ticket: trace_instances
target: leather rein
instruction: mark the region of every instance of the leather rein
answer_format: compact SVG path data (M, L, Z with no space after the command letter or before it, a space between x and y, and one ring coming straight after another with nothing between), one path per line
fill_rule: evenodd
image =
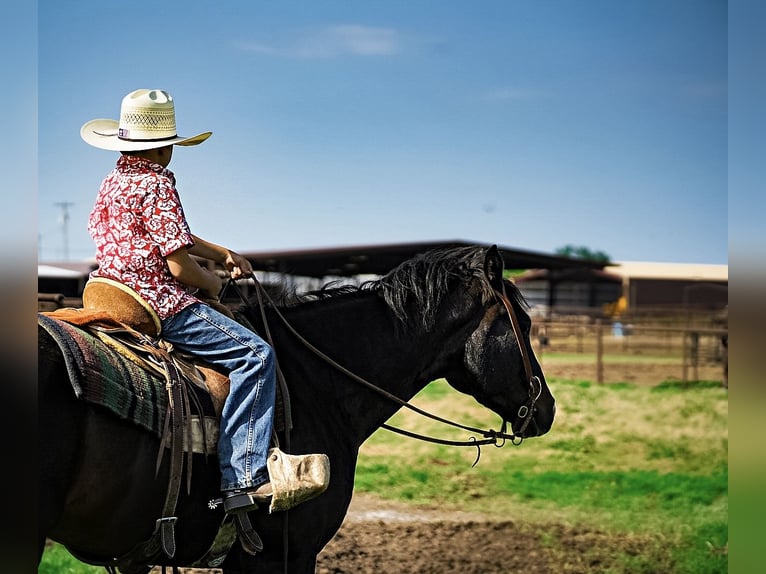
M517 416L523 421L518 433L507 433L507 421L503 420L500 430L485 430L448 420L419 408L359 376L338 363L307 341L287 320L255 276L250 275L255 284L261 311L261 316L268 333L268 326L263 308L263 297L267 300L276 314L293 336L310 351L325 362L351 379L394 403L435 421L481 435L482 439L471 438L465 441L455 441L432 437L401 429L384 423L381 427L411 438L451 446L472 446L477 448L478 454L473 466L477 464L481 455L480 446L490 444L500 448L508 441L517 446L523 442L523 434L533 417L535 410L535 404L541 395L542 387L539 377L533 374L529 352L523 342L521 329L517 316L507 295L504 283L502 290L493 289L496 298L504 307L510 319L529 386L529 400L519 408ZM219 300L231 285L246 306L252 308L252 304L246 299L234 280L230 278L219 294Z

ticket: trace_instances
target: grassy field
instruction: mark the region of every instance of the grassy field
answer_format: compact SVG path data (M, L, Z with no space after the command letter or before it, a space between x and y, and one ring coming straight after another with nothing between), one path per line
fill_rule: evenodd
M676 381L652 386L627 384L595 385L586 381L553 379L549 383L558 403L557 419L549 435L524 442L521 446L485 447L476 468L471 466L477 454L474 448L460 449L410 441L381 429L362 449L355 488L411 503L480 512L494 518L536 525L544 539L547 525L588 526L620 536L631 535L648 541L648 550L639 556L625 556L623 572L719 573L728 571L728 395L719 383L697 382L685 388ZM415 402L424 409L480 427L498 426L492 414L450 390L446 383L440 380L428 386ZM408 412L401 412L391 421L394 425L436 436L467 438Z
M407 439L381 429L361 449L355 490L411 504L484 513L490 519L509 520L537 529L544 544L555 544L556 526L586 526L623 538L627 536L641 540L642 552L624 555L621 570L610 570L611 574L665 572L708 574L728 572L728 393L717 383L696 382L685 386L674 380L654 385L624 383L597 385L590 382L552 377L548 382L557 400L557 419L549 435L524 442L521 446L483 447L478 464L472 468L477 449L448 447ZM429 385L413 402L438 415L482 428L499 427L496 416L451 389L443 380ZM465 432L446 427L405 410L389 421L394 425L433 436L466 440ZM104 571L77 563L57 545L46 552L41 574L81 574Z

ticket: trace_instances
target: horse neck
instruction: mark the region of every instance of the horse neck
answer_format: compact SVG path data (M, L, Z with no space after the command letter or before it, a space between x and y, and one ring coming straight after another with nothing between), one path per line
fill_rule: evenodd
M381 299L370 293L309 304L285 311L284 315L294 330L340 366L387 392L407 401L431 381L441 377L451 357L443 341L432 333L405 330ZM313 353L281 324L272 328L277 353L291 389L291 396L298 405L303 401L308 405L318 400L324 409L337 409L336 416L326 416L324 420L347 426L342 432L355 436L360 444L398 410L401 406L342 373L339 369Z

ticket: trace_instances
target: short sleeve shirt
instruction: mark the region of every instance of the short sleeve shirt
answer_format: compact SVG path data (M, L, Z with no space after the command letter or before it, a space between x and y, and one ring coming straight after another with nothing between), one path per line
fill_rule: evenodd
M88 230L96 246L96 259L99 267L91 275L112 279L132 288L153 307L161 319L165 319L198 301L185 286L172 277L165 257L180 248L193 246L194 242L175 185L175 176L170 170L143 158L122 155L115 168L102 182L95 204L89 217Z

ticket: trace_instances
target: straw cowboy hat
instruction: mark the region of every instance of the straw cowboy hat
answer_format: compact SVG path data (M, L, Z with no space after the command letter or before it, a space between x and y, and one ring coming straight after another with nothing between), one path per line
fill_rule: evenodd
M122 101L119 121L107 119L94 119L84 124L79 132L85 142L97 148L114 151L136 151L153 149L173 145L191 146L200 144L210 136L213 132L205 132L192 137L182 137L177 135L173 97L164 90L139 89L125 96Z

